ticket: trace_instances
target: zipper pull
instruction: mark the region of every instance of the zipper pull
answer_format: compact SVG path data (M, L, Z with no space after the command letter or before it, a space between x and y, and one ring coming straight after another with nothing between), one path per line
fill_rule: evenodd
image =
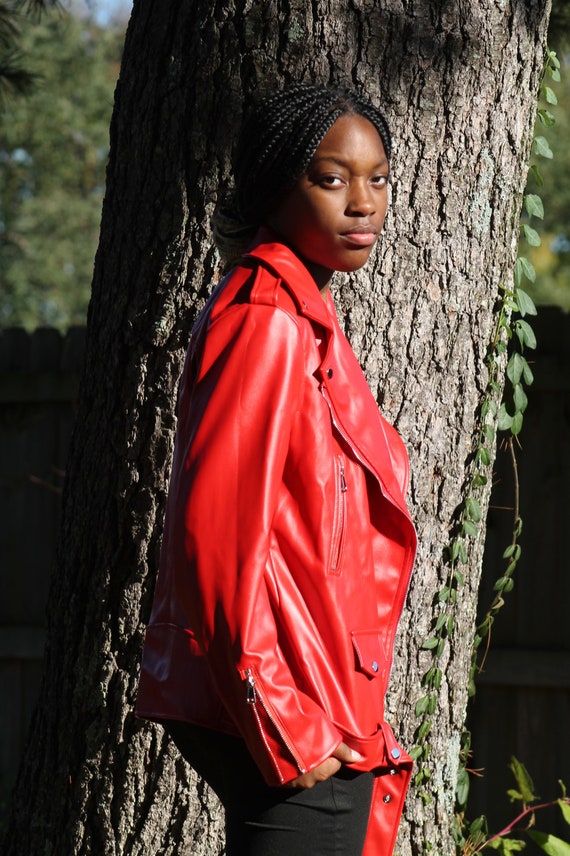
M256 703L257 697L255 687L255 681L251 669L247 669L245 673L246 675L246 700L248 704L252 704Z
M340 479L341 489L342 493L347 491L347 486L345 478L345 470L344 465L341 465L340 470Z

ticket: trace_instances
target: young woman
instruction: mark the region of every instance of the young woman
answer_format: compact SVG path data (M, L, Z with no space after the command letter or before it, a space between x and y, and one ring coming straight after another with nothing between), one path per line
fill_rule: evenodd
M380 413L336 317L329 287L334 270L353 271L365 264L384 224L392 142L385 120L375 107L357 93L299 84L262 100L245 121L234 159L235 190L229 206L216 218L215 231L230 270L211 296L192 333L179 399L179 425L169 494L159 577L145 643L137 715L162 722L188 761L218 794L226 810L227 856L356 856L391 855L411 771L411 760L398 745L382 713L395 633L407 590L415 548L415 534L404 500L408 475L407 457L401 439Z

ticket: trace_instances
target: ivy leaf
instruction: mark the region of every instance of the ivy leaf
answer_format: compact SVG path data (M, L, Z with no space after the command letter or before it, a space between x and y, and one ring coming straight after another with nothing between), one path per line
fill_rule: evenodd
M521 378L524 370L524 362L526 362L519 352L512 353L512 355L507 366L507 376L513 385L519 384Z
M520 313L523 317L528 314L533 316L537 315L537 309L531 297L523 290L517 287L516 292L516 297ZM528 277L533 282L536 276L533 267L534 278Z
M517 258L515 269L515 273L517 285L520 285L523 276L533 283L536 279L536 272L534 266L526 257L522 256ZM519 291L517 290L517 296ZM519 303L519 309L520 307L520 301Z
M534 216L540 219L544 219L544 208L542 200L537 194L527 194L524 199L525 207L527 212L530 216Z
M512 420L511 429L511 433L516 436L519 434L522 429L523 421L523 416L522 412L518 411L513 415Z
M558 805L560 806L565 822L570 825L570 804L564 800L558 799Z
M534 784L524 764L518 760L515 756L511 756L511 761L509 765L514 777L520 793L520 799L527 805L535 801L537 797L534 792Z
M498 422L498 429L502 431L506 431L511 429L512 423L512 418L508 412L504 403L503 403L499 409Z
M544 182L537 164L532 164L529 170L530 173L533 177L539 187L542 187L544 184Z
M441 668L435 668L434 672L433 685L435 690L437 691L441 688L442 678L443 674ZM563 806L567 804L562 803Z
M540 122L546 127L550 127L555 124L555 118L551 112L547 109L542 108L538 110L538 117Z
M431 730L431 722L428 720L424 720L421 724L418 733L418 741L422 743L429 734Z
M459 539L456 538L449 546L450 558L452 562L456 561L459 555L460 548L460 544Z
M438 632L441 630L445 623L447 619L446 613L444 611L438 618L437 623L436 621L435 631Z
M521 793L520 792L513 789L508 789L507 791L507 795L509 798L511 802L519 801L523 801L523 797Z
M561 65L560 64L560 60L558 59L556 51L547 48L547 54L550 65L555 68L560 69Z
M520 319L515 322L514 327L516 334L522 347L527 346L532 349L537 348L537 342L536 337L532 328L526 321Z
M416 717L421 716L427 712L429 704L429 696L427 695L420 698L416 704L415 709L415 713Z
M534 137L533 147L535 154L539 155L546 158L551 159L553 158L553 153L548 142L545 137L541 136Z
M500 837L486 843L485 847L499 851L504 856L509 856L509 854L522 851L526 846L525 842L517 839L506 838Z
M541 244L541 240L540 236L537 231L525 223L522 228L524 233L525 238L529 245L533 247L539 247Z
M515 407L517 412L524 413L527 407L528 403L528 399L521 384L517 383L514 387L513 394L513 399Z
M523 377L524 381L528 386L532 385L534 380L534 376L532 371L527 361L524 359Z
M570 856L570 845L557 837L550 834L540 832L536 830L529 830L527 835L549 856Z
M468 497L466 501L466 509L470 519L476 523L480 522L482 516L481 509L479 502L473 497Z
M456 789L456 795L458 804L462 807L466 805L469 793L469 787L470 783L469 776L465 768L461 768L458 773Z
M544 85L544 97L547 103L553 105L557 105L558 101L557 97L551 87Z

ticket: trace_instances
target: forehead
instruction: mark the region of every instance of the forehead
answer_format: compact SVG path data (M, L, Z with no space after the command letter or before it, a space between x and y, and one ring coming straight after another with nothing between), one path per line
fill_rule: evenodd
M324 159L348 159L352 160L359 159L370 161L377 165L387 162L384 146L380 135L375 127L370 121L359 115L346 114L338 118L321 141L310 163L314 163Z

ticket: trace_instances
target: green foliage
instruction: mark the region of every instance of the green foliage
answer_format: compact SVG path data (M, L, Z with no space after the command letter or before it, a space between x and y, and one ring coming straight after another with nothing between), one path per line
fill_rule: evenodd
M526 845L524 837L530 838L547 856L570 856L570 843L550 834L539 831L535 828L536 814L546 808L558 805L565 821L570 826L570 804L564 783L559 782L562 794L561 798L544 803L539 803L531 777L523 764L513 756L510 767L515 780L515 788L509 789L507 793L512 802L520 802L523 810L502 830L491 837L487 837L485 820L480 818L469 827L469 837L459 842L462 848L461 852L467 856L487 850L493 850L505 856L523 850ZM477 831L476 837L473 831Z
M22 25L22 44L37 82L28 98L12 99L3 111L0 137L0 326L21 325L30 329L39 325L65 327L85 320L104 189L104 175L108 152L108 131L124 33L123 27L103 28L86 19L60 14Z
M533 147L534 162L529 170L528 197L534 198L537 191L548 201L547 209L542 211L531 202L526 211L528 229L536 231L533 220L540 219L542 240L531 243L525 254L533 270L539 274L530 277L526 289L536 304L559 304L565 311L570 311L570 178L570 151L567 142L570 131L570 75L560 73L560 63L556 56L554 62L548 59L541 91L541 104L538 111L536 134ZM557 2L553 10L559 14L551 19L551 30L553 38L560 38L562 25L556 25L556 20L565 20L564 38L567 43L570 32L570 5ZM554 159L543 173L539 166L540 158ZM556 123L551 109L557 105Z
M20 42L21 34L20 24L25 14L33 12L39 14L48 8L58 7L58 0L3 0L0 4L0 105L4 104L10 97L24 94L32 90L36 77L26 68L26 57L22 55Z

